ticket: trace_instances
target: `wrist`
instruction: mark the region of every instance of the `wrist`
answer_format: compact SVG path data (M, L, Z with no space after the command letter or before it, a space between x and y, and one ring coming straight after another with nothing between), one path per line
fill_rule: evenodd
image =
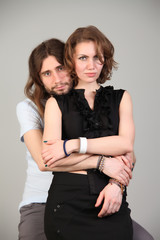
M68 141L67 144L67 152L70 154L74 152L79 152L80 144L80 140L78 139L72 139Z
M118 181L118 180L111 178L109 181L110 184L113 185L111 184L116 184L121 190L122 196L125 189L125 186Z
M97 169L97 164L99 157L99 155L94 155L90 157L87 159L88 167L88 169Z
M101 171L102 172L106 175L110 175L111 163L111 157L109 156L103 156L103 167Z
M99 155L97 163L97 169L101 172L103 172L104 168L105 158L103 155Z
M79 153L85 154L87 151L87 143L88 145L87 138L85 137L79 137L80 143L79 149Z

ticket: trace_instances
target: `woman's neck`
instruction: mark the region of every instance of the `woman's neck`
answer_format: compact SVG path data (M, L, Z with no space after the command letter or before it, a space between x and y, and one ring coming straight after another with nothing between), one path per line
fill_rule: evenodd
M84 89L85 91L85 93L89 93L94 92L100 88L100 86L97 82L91 83L83 83L79 82L77 86L76 85L75 89Z

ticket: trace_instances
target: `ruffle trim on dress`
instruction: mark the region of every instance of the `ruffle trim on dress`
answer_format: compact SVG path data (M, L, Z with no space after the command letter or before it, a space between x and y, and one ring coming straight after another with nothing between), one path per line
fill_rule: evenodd
M109 129L109 133L112 129L112 123L110 115L111 111L111 107L110 102L111 92L112 92L114 88L111 86L105 87L101 86L96 92L96 94L94 104L94 109L92 110L89 106L87 101L84 96L84 89L75 89L71 90L70 94L73 95L74 101L76 105L79 110L80 114L85 118L87 124L85 124L84 132L87 133L85 132L96 130L100 130L104 128L101 117L102 115L106 117L108 121L107 126L108 131Z

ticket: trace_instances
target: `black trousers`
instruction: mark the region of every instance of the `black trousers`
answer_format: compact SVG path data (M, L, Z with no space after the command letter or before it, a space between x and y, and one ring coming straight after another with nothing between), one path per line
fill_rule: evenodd
M98 218L97 216L102 206L96 208L95 205L98 195L96 194L91 194L87 175L68 173L55 173L50 189L46 205L45 214L45 233L48 240L91 240L132 240L132 221L130 217L130 209L128 208L128 204L124 199L120 209L118 213L102 218Z

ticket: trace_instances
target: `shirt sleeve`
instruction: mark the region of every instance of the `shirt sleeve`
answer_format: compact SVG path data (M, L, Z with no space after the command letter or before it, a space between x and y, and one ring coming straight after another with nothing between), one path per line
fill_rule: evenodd
M30 130L35 129L42 129L43 131L43 122L41 118L39 112L38 114L38 110L36 106L32 101L28 100L25 100L17 104L16 108L16 112L17 116L20 126L20 139L23 143L24 141L24 134Z

